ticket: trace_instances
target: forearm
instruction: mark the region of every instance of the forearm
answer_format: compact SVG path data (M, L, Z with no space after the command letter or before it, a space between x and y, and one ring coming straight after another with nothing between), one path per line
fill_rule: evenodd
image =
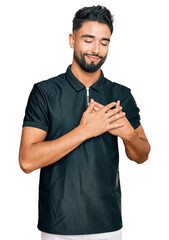
M27 150L26 149L24 154L22 154L22 162L26 164L23 164L26 173L29 173L35 170L49 165L59 160L79 146L80 144L86 140L85 133L85 132L81 126L78 126L71 131L55 140L49 141L44 141L33 143Z
M144 162L148 159L148 155L150 151L150 145L147 140L139 137L135 131L133 131L133 133L128 138L124 138L122 139L124 143L125 147L126 155L127 153L128 158L140 164Z

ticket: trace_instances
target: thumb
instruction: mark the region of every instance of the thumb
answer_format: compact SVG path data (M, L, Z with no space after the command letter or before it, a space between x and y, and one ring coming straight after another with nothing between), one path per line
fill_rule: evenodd
M94 106L94 101L89 103L88 102L88 107L86 111L89 112L93 112Z

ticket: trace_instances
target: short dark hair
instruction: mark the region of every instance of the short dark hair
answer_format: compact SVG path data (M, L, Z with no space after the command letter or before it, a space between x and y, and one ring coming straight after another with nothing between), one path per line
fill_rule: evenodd
M73 31L75 31L79 30L82 26L84 22L91 21L97 21L100 23L102 23L107 24L110 29L112 35L113 31L113 27L114 17L111 13L106 7L99 5L98 6L86 7L84 7L78 10L75 14L73 21Z

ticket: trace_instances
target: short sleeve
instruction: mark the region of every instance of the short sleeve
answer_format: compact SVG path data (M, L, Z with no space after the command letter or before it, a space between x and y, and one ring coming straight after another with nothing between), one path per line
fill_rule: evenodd
M141 123L140 122L140 109L139 109L133 96L130 89L128 89L127 93L125 95L125 99L124 103L123 110L126 114L126 116L128 120L133 127L135 129L139 127Z
M27 126L39 128L47 132L48 132L49 127L48 110L47 103L45 95L41 89L36 85L35 83L30 94L28 100L25 112L25 114L23 122L23 127Z

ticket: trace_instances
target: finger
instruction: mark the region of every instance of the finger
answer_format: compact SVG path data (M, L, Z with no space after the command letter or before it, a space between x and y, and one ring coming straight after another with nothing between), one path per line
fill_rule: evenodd
M108 104L101 109L101 111L106 112L110 109L114 107L116 104L115 102L112 102Z
M124 117L125 116L125 112L121 112L116 114L115 115L110 117L109 119L108 117L108 122L111 123L116 121Z
M88 102L88 106L90 103L94 103L95 102L94 99L91 99L89 103Z
M126 124L122 123L112 123L114 124L109 124L109 128L108 126L109 130L120 128L124 126Z
M94 103L95 102L93 98L92 100L91 98L90 103Z
M99 111L101 109L95 106L94 107L94 111Z
M122 107L120 105L119 107L108 111L105 113L107 118L108 118L115 115L120 112L122 113L121 109L122 111Z
M93 111L93 112L97 112L99 109L100 111L100 109L94 106ZM88 107L89 105L91 103L88 103Z
M118 100L116 106L117 109L120 105L120 100Z
M120 100L118 100L116 106L117 107L121 106L120 105Z
M88 109L87 107L86 112L93 112L94 107L94 103L89 103L88 105Z
M95 101L94 103L97 108L103 108L105 106Z

